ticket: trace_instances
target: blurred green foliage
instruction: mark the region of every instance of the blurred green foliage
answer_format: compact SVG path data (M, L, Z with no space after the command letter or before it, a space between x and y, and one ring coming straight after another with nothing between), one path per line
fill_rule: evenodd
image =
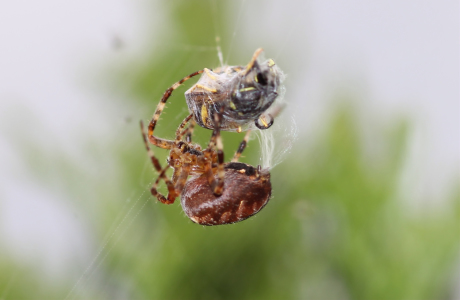
M168 206L159 204L148 194L148 185L155 177L142 144L137 124L128 124L125 131L117 132L118 139L110 145L107 140L88 141L88 161L96 165L101 157L110 157L110 164L115 166L101 178L101 174L87 174L64 153L52 153L51 149L36 149L28 157L36 172L56 184L88 212L95 235L105 247L94 266L98 276L86 272L69 298L195 299L447 299L454 284L452 277L460 248L460 193L456 189L446 204L449 209L411 211L411 206L398 197L398 181L403 163L409 125L401 121L388 133L374 132L383 150L377 158L367 155L357 120L356 111L345 102L336 101L343 104L336 107L319 138L307 147L299 137L299 142L283 163L272 171L273 199L256 217L234 225L211 227L196 226L184 216L178 203ZM204 56L174 45L196 45L214 47L215 34L209 16L214 15L221 34L230 37L224 16L216 15L227 10L228 2L215 1L218 6L214 11L211 2L194 0L174 5L163 2L164 15L168 16L165 26L173 29L154 39L157 43L146 57L140 57L120 67L112 78L119 84L131 81L133 98L128 101L130 105L142 107L147 113L140 118L150 118L162 93L169 85L186 75L205 66L215 66L218 62L214 51ZM49 287L44 289L38 274L31 273L11 283L10 272L2 272L0 279L0 295L6 290L5 299L40 299L63 298L76 282L70 282L68 287ZM182 87L173 95L155 133L169 138L186 113ZM243 136L236 134L225 134L227 158ZM245 158L250 162L257 161L255 147L249 147ZM164 163L167 152L154 149ZM205 142L210 133L202 129L200 140ZM134 191L129 203L124 200ZM5 266L5 270L15 270L10 266ZM247 57L241 57L241 62L247 61ZM24 291L24 286L34 287Z
M68 286L58 285L48 280L43 280L39 272L23 262L18 262L11 259L5 254L0 251L1 256L0 259L0 300L9 299L59 299L67 291Z

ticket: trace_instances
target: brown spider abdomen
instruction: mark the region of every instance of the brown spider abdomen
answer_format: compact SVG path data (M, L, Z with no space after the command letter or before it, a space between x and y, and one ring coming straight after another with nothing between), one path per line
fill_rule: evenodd
M224 188L223 194L219 196L214 195L208 180L204 175L192 178L187 182L182 192L181 199L181 204L184 211L191 220L196 223L207 226L229 224L245 220L260 211L269 201L271 194L270 174L268 169L262 170L257 170L252 166L242 163L229 163L225 165Z

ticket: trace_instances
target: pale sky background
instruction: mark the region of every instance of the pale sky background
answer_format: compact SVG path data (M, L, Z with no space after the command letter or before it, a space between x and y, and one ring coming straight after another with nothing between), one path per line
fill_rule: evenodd
M335 89L348 87L361 93L363 98L359 107L364 116L363 127L367 118L386 124L394 117L408 117L412 127L407 166L401 178L402 194L438 199L459 173L460 153L459 1L400 1L392 0L381 2L363 1L313 0L304 5L302 1L265 1L257 23L267 25L256 29L247 13L258 9L259 4L249 0L237 4L236 11L242 6L241 24L235 27L235 36L250 50L258 47L254 34L263 39L286 37L286 44L275 42L267 47L278 52L277 61L298 59L300 68L288 70L289 103L295 108L300 134L318 127ZM64 274L74 251L91 257L95 247L87 243L88 228L84 220L71 218L75 208L60 200L66 195L58 195L37 184L17 153L11 133L29 135L33 141L76 152L75 138L67 133L91 131L95 136L107 133L109 116L103 113L95 100L123 96L97 92L85 86L83 78L92 63L126 58L144 51L144 37L163 29L154 26L162 23L161 8L147 15L142 2L123 0L73 0L69 1L45 0L37 2L20 0L0 4L0 178L0 245L5 245L23 259L29 259L54 274ZM113 53L110 42L115 35L122 37L126 46L121 53ZM68 235L80 237L76 244L62 243Z

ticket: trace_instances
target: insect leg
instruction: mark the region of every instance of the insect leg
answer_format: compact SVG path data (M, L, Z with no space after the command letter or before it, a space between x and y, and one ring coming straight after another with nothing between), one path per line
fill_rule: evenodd
M256 61L258 57L263 51L263 49L262 48L258 48L254 53L252 58L248 64L247 65L245 71L243 75L246 75L253 67L255 63L256 65Z

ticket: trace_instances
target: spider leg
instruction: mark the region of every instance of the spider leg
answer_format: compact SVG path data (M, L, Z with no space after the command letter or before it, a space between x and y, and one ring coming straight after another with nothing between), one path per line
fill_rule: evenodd
M174 185L171 181L166 175L165 173L169 166L166 166L163 170L158 160L155 156L153 151L150 148L147 139L142 120L140 123L142 135L147 152L149 156L154 167L159 174L159 176L157 180L154 184L151 190L152 194L157 197L160 202L167 204L173 203L175 198L169 197L175 195ZM168 201L164 196L160 194L156 191L156 187L160 179L164 180L167 186L168 190Z
M215 195L221 195L223 191L224 183L224 156L222 139L220 133L220 127L222 115L223 113L219 112L214 115L214 128L207 150L210 151L214 148L217 148L217 173L218 177L216 181L213 181L213 184L211 186Z
M184 120L176 131L176 140L175 138L176 145L182 140L185 135L185 142L189 144L192 142L192 136L194 129L195 124L195 120L190 117L194 116L191 114L185 119ZM187 121L189 122L189 126L184 129L183 128L186 126ZM181 132L179 132L181 128L182 129L183 129Z
M185 163L184 162L181 168L180 167L180 172L176 172L180 174L178 174L175 184L175 189L178 196L179 196L184 188L186 182L189 175L190 171L191 164L188 162Z
M180 134L179 138L182 140L184 137L185 135L185 142L189 144L193 141L192 140L193 127L191 124L183 130ZM176 142L177 140L178 136L177 138L176 136ZM193 119L192 120L193 122Z
M168 195L166 199L162 194L158 192L157 187L161 179L168 180L170 184L171 182L164 173L169 169L169 166L166 166L160 173L154 184L152 185L151 190L151 194L156 197L157 197L158 200L164 204L170 204L174 203L176 196L177 198L174 188L173 184L172 187L172 191L169 187L171 187L168 185Z
M187 143L191 143L192 141L192 137L194 130L195 125L196 123L194 119L193 118L190 122L189 126L186 133L185 138Z
M185 118L179 126L176 131L176 136L175 141L176 145L181 141L184 135L188 132L189 128L186 128L184 131L184 128L187 124L192 119L193 115L192 113Z
M212 190L214 190L216 186L216 180L212 171L212 162L209 160L208 160L203 156L199 157L198 156L197 161L198 165L203 166L203 174L205 175Z
M245 135L243 140L240 144L238 149L234 155L231 161L232 162L238 162L239 159L242 153L246 147L248 142L251 131L249 130L248 130Z
M195 125L196 123L194 119L192 118L189 123L188 127L185 128L180 134L180 139L184 139L186 143L191 144L192 142L192 137L194 130ZM177 142L177 138L176 136L176 140ZM184 138L185 135L185 140Z
M183 78L179 81L174 84L169 88L165 92L162 97L150 122L148 128L148 138L151 143L161 148L168 149L172 148L174 142L153 136L154 130L156 125L168 99L171 95L173 91L179 87L182 83L191 78L204 72L203 70L199 70Z

